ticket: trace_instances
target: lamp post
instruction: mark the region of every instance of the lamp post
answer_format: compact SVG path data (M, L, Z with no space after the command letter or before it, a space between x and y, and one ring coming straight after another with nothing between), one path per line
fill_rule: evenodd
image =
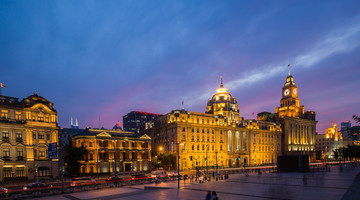
M215 152L216 156L216 176L217 178L218 171L217 173L218 168L217 159L217 153L218 155L217 149ZM218 179L216 178L216 182Z
M179 151L180 145L184 145L179 143L178 143L174 143L177 144L177 160L178 164L177 168L178 174L178 190L180 187L180 175L179 171L180 167L179 158L180 157L179 154L180 152Z
M208 159L207 150L209 145L206 145L206 175L208 175Z
M116 143L114 140L113 144L114 142L114 166L115 180L115 187L117 187L117 172L116 167L117 169L116 162Z

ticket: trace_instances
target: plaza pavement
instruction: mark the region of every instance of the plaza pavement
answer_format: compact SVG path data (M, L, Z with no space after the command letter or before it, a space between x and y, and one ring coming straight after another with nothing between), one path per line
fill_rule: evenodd
M88 200L93 199L100 200L115 200L119 199L126 200L140 199L159 200L169 200L176 199L193 200L204 199L208 191L216 191L220 200L238 200L281 199L307 200L316 199L336 200L341 199L352 183L354 179L354 175L360 171L360 167L353 168L347 167L340 171L338 166L333 166L330 172L304 173L271 173L259 175L251 173L249 177L245 177L244 174L230 174L229 180L214 181L200 184L181 181L180 190L177 189L177 182L168 182L127 186L123 187L97 190L37 198L39 200L45 200L49 199L54 200ZM144 186L158 188L160 189L144 190ZM305 174L307 178L306 185L304 185L303 178Z

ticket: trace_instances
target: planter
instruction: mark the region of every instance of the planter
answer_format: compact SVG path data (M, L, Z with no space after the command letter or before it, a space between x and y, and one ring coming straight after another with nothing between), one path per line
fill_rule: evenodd
M74 192L75 188L73 187L69 187L66 189L70 192Z
M86 191L89 190L89 186L84 186L83 185L82 190Z
M114 187L114 183L110 183L108 184L110 188Z
M130 181L131 186L132 185L135 185L136 182L134 181Z
M34 196L38 196L41 195L41 192L39 191L36 191L32 192L33 197Z
M19 198L23 195L20 193L13 193L10 197L15 199L18 198Z
M53 194L58 194L59 192L59 190L50 190L50 193Z
M98 189L101 189L103 187L101 186L103 185L100 184L96 185L97 190Z

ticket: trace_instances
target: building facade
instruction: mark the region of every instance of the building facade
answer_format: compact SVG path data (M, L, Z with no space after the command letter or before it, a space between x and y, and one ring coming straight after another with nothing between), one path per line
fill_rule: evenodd
M0 142L0 151L1 155L0 166L0 181L15 179L25 179L32 180L37 179L55 178L59 176L59 170L57 154L58 138L57 111L53 108L53 104L36 93L20 101L16 97L0 96L0 111L1 115L0 124L0 131L1 135ZM50 144L52 148L51 153L49 156L49 148Z
M148 123L146 132L152 139L152 147L154 155L160 151L175 152L179 149L180 159L180 169L184 170L199 167L211 167L215 166L226 167L238 167L263 164L276 163L277 154L281 152L280 144L282 131L280 125L275 123L255 120L243 120L239 116L239 112L236 100L229 94L221 81L220 87L215 95L208 101L206 113L202 113L183 110L175 110Z
M110 173L115 171L115 159L116 161L116 172L139 171L148 171L151 167L151 138L145 134L146 135L140 135L130 132L119 130L88 129L86 129L81 131L82 132L71 138L72 144L73 146L78 147L84 146L89 152L85 159L79 162L81 163L80 172L84 174L91 173Z
M315 146L316 151L321 151L323 155L324 154L326 159L333 159L334 157L334 151L339 148L344 147L343 142L343 138L341 132L338 132L336 123L335 125L334 123L333 126L327 129L326 128L325 134L320 134L316 135L316 139Z
M123 127L124 131L127 131L137 133L141 133L144 129L145 131L145 126L146 122L153 120L159 116L159 114L140 111L132 111L127 114L123 116Z
M317 122L315 119L315 112L311 111L304 111L305 107L302 105L300 105L300 101L298 97L298 89L295 84L293 76L291 76L289 70L289 75L287 76L286 81L282 89L282 98L280 101L280 107L276 107L275 113L278 115L276 121L280 122L283 126L284 134L282 144L282 151L283 155L309 155L311 160L315 160L315 144L316 126Z

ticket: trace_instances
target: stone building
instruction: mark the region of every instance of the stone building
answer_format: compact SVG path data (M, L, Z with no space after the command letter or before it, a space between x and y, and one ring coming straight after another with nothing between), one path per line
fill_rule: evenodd
M341 133L337 129L337 125L333 123L332 127L329 128L325 130L325 134L320 134L316 135L315 150L317 151L321 151L323 155L324 154L326 159L333 159L334 157L334 150L344 147L343 144L343 138Z
M1 135L0 140L0 181L16 179L26 179L31 180L38 179L55 178L59 176L59 171L57 154L58 138L57 111L53 108L53 104L36 93L20 101L16 97L0 96L0 111L1 115L0 122L0 131Z
M109 173L115 171L115 158L116 160L116 172L139 171L146 171L150 170L151 164L151 138L145 134L146 135L140 135L130 132L123 131L119 129L115 130L93 129L86 129L81 132L77 131L77 135L71 138L72 144L73 146L78 147L85 146L89 152L84 160L80 161L81 167L80 169L81 173ZM70 129L63 131L72 131Z
M277 107L275 112L278 116L277 121L283 125L284 135L282 145L283 151L282 149L283 155L309 155L312 161L315 159L315 144L316 126L317 122L315 119L315 112L311 111L304 111L305 107L302 105L300 105L300 101L298 97L298 89L295 84L293 76L290 75L290 69L289 74L286 79L286 81L282 90L282 98L280 101L280 107Z
M179 147L180 161L180 170L191 169L197 167L215 166L226 167L241 167L243 166L276 163L277 154L281 152L281 135L282 131L279 124L271 122L252 120L243 120L239 115L239 111L236 99L228 93L221 80L220 87L210 101L208 101L206 113L202 113L183 110L174 110L169 113L162 116L147 124L147 128L144 132L152 138L152 147L154 155L160 151L176 152Z

